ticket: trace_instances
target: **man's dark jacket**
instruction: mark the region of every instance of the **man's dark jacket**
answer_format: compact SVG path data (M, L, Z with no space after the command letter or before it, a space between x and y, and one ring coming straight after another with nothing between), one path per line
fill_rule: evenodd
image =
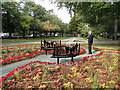
M94 37L91 33L88 38L88 42L91 46L93 42L93 37Z

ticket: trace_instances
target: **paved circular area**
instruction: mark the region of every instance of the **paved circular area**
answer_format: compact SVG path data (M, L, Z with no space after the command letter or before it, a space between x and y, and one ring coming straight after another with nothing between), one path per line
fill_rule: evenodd
M1 76L0 74L1 77L7 75L5 74L10 73L8 72L16 68L28 63L32 61L38 61L47 62L56 63L57 61L57 59L55 58L51 58L51 55L39 55L39 56L29 59L24 60L19 62L14 63L0 67L0 72L2 72ZM86 40L82 40L82 42L74 42L74 40L79 40L77 38L73 37L69 39L60 40L62 41L62 43L70 44L73 43L82 43L80 44L84 43L88 43L87 42ZM79 55L75 57L74 56L74 61L77 61L83 58L83 57L91 55L92 54L88 54L88 49L87 51L88 48L87 47L83 47L86 51L86 53L81 55ZM71 62L71 58L61 58L60 60L60 64L61 63ZM41 43L39 42L20 42L18 43L9 43L9 45L18 44L33 43ZM94 53L92 55L99 53L98 51L91 51ZM7 44L2 44L5 45ZM66 41L68 42L65 42Z
M29 59L28 59L21 61L13 63L8 65L3 65L5 66L0 67L0 71L2 72L2 75L0 75L1 76L4 76L8 73L10 73L8 72L16 68L26 64L32 61L39 61L46 62L57 63L57 59L55 58L51 58L52 55L39 55L39 56ZM74 61L77 61L83 58L83 57L91 55L92 54L88 54L87 49L88 48L85 48L86 52L85 54L79 55L75 57L74 56ZM60 61L60 63L64 63L71 62L71 58L61 58ZM100 52L93 51L93 54L92 55L99 53Z

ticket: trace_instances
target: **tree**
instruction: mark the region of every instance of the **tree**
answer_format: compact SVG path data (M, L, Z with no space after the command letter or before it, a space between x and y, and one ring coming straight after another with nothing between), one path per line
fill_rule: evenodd
M76 23L77 20L75 19L76 15L76 13L79 13L79 17L81 17L82 16L84 20L85 21L80 21L78 22L88 23L90 25L91 29L96 28L96 30L92 30L95 32L93 33L99 33L103 32L103 31L109 33L110 35L110 32L115 32L115 33L119 30L117 30L120 25L119 23L120 21L119 22L120 14L120 10L118 10L120 7L120 2L115 3L111 4L110 2L92 2L94 3L86 2L60 2L59 4L58 2L58 7L66 7L73 16L71 22L70 21L70 25L72 28L72 24L78 25ZM100 32L97 32L97 28L101 28L99 27L102 27L102 29L99 29L99 31ZM77 27L79 28L79 26L76 26L75 28L77 29Z
M30 30L34 33L32 33L33 35L33 37L37 37L37 34L39 34L39 37L43 31L44 33L44 27L43 29L44 23L42 22L38 19L35 18L35 16L32 22ZM36 33L35 34L35 32L36 32Z
M44 31L43 26L43 22L46 21L47 10L46 12L45 8L41 7L43 6L37 5L33 2L27 2L26 4L28 8L29 6L30 16L34 17L33 18L33 19L30 26L30 31L32 31L33 37L37 37L37 33L38 34L40 35L42 31L43 32Z
M63 36L63 34L65 29L65 25L57 16L53 15L52 10L47 11L46 9L41 6L36 4L33 2L28 2L22 1L24 2L6 2L2 3L2 15L3 17L2 22L3 32L9 32L10 37L12 37L12 33L18 33L19 35L23 35L23 37L25 37L31 34L33 34L33 37L38 36L38 34L40 35L47 30L50 32L50 36L51 36L53 32L55 36L56 31L57 32L62 33Z
M19 24L18 20L19 22L19 15L20 13L18 11L20 5L18 3L14 2L3 2L2 5L2 17L3 15L2 22L2 28L3 32L9 32L9 38L13 37L12 36L12 33L16 31L14 30L17 29L16 26L17 25Z
M21 16L21 20L20 23L23 33L23 38L25 38L25 35L26 37L28 30L29 32L31 22L33 18L34 17L28 16Z
M50 37L51 35L51 31L55 29L55 26L52 25L49 20L45 22L44 23L44 29L48 30L46 32L46 37L48 33L49 31L50 33Z

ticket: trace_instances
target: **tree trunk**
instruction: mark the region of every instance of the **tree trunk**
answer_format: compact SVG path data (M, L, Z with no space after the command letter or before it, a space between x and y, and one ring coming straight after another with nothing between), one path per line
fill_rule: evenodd
M47 36L48 32L46 30L45 34L47 38Z
M28 31L28 39L30 36L30 28Z
M62 38L64 33L62 30Z
M10 29L9 34L9 38L12 38L12 33Z
M56 33L57 32L54 32L54 38Z
M37 32L39 33L39 37L41 37L41 32Z
M33 29L33 39L35 36L35 31Z
M25 31L25 35L27 36L24 37L28 38L28 31Z
M50 38L52 36L52 32L50 30Z
M116 18L114 26L114 40L117 40L117 34L116 36L117 32L117 28L118 20Z
M25 31L23 29L23 38L25 38Z

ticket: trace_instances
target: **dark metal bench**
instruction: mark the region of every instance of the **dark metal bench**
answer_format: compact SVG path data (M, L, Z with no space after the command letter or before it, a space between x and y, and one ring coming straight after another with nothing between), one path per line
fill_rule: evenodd
M47 52L51 50L54 50L54 45L57 44L56 41L53 41L49 42L45 40L43 41L41 41L41 50L45 50L46 52L46 56L47 54Z
M59 58L67 58L71 57L71 61L73 62L73 57L77 56L78 54L79 56L80 48L80 43L79 45L76 43L77 44L71 47L63 45L59 46L54 46L54 50L53 54L51 58L57 58L57 63L59 63ZM59 53L61 50L64 51L64 54L59 54ZM62 49L64 46L64 50ZM76 52L78 53L73 53Z
M55 50L54 51L51 58L57 58L57 63L59 63L59 58L70 58L71 56L71 60L73 63L73 57L77 56L78 54L79 56L80 48L80 44L77 44L77 43L74 45L61 45L61 39L60 41L60 45L58 45L56 41L53 41L49 42L45 40L43 41L41 41L41 50L45 50L46 52L46 54L47 56L47 52L51 50Z
M71 60L73 63L73 57L77 56L78 55L80 54L72 54L70 55L54 55L50 58L57 58L57 63L59 63L59 58L70 58L71 56Z

